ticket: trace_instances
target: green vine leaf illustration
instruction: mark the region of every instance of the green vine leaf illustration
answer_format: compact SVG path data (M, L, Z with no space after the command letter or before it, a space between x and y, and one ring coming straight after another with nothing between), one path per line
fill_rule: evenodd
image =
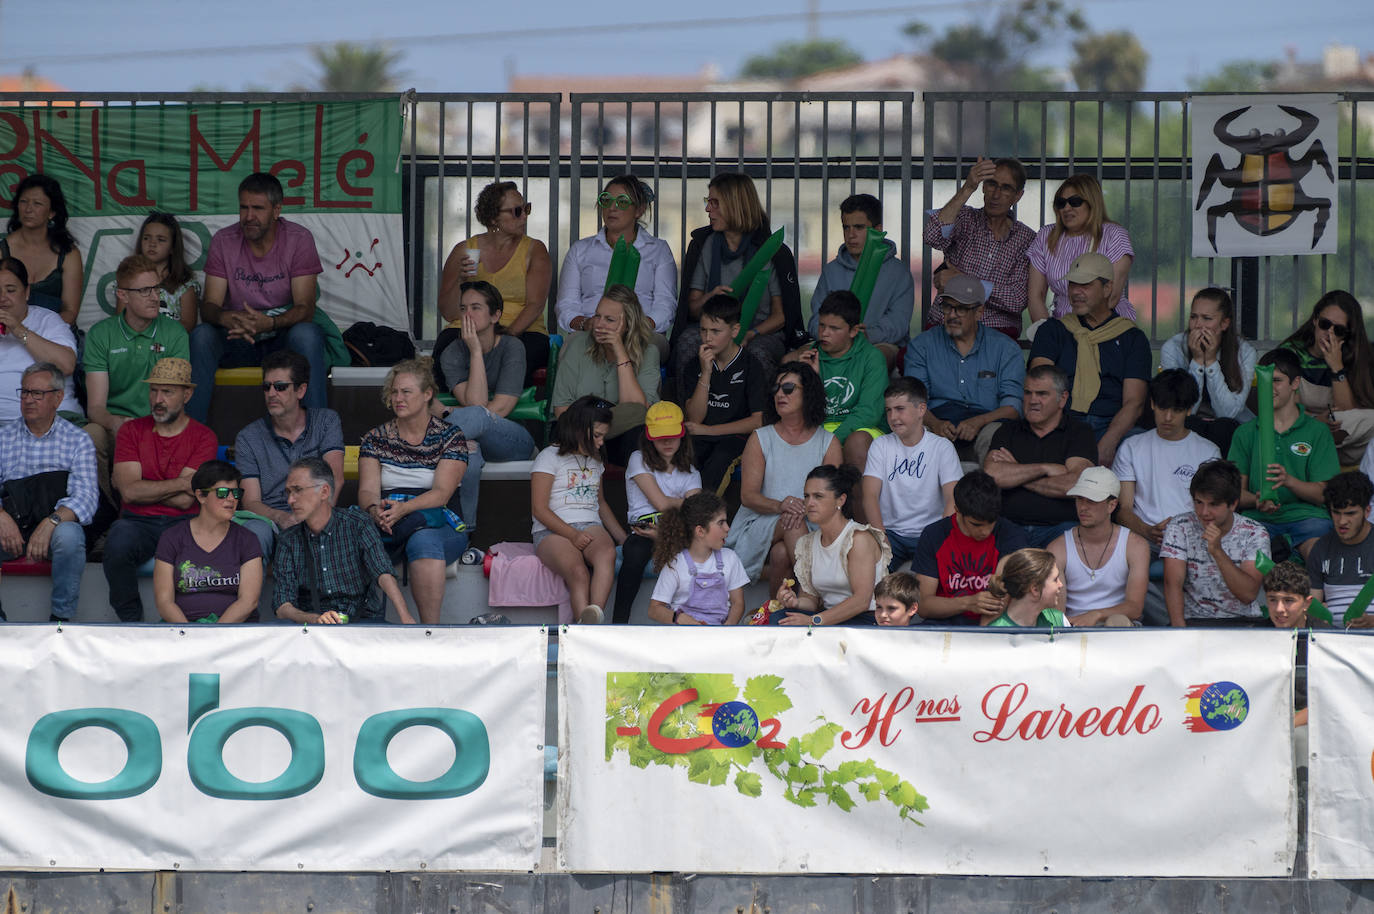
M778 716L794 707L779 676L759 675L748 678L742 694L731 674L661 673L624 672L607 674L605 756L608 762L617 751L625 752L632 766L643 769L650 765L685 766L689 782L719 787L731 779L740 795L762 797L764 786L761 773L750 768L759 760L770 777L781 786L783 799L805 809L824 802L848 813L862 800L867 803L888 802L902 819L922 825L916 815L929 809L928 799L898 773L881 768L873 759L849 759L830 766L823 761L833 750L842 725L819 718L813 730L788 738L782 748L760 748L758 742L776 732ZM730 731L749 741L743 746L722 748L717 740L714 746L666 751L655 748L648 739L652 719L671 699L677 703L665 714L658 715L656 739L685 740L688 747L713 733L713 709L728 702L743 701L750 709L730 708ZM693 700L683 700L685 690L696 690ZM774 722L770 734L761 724L771 718ZM751 708L759 726L747 714Z

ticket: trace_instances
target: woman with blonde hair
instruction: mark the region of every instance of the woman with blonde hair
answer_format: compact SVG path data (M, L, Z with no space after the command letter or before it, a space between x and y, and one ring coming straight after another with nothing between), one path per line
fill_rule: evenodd
M1074 260L1083 253L1095 252L1106 256L1113 264L1113 288L1118 296L1115 313L1130 320L1136 319L1136 311L1128 299L1127 284L1134 253L1128 230L1108 218L1101 186L1093 174L1072 175L1060 185L1053 198L1055 222L1040 229L1027 251L1030 264L1028 279L1028 307L1033 321L1064 316L1071 311L1066 277ZM1047 291L1053 293L1052 314L1045 304Z
M731 284L774 232L751 178L740 171L713 176L704 201L709 224L693 231L683 263L683 288L673 326L672 346L674 375L680 381L687 366L698 357L701 344L699 324L703 303L718 293L735 296ZM795 257L789 247L784 243L764 269L768 276L767 287L741 343L759 361L765 376L770 375L785 353L805 340Z
M991 627L1069 627L1063 611L1064 579L1052 553L1047 550L1034 548L1023 548L1011 553L1003 559L997 572L990 578L987 589L992 596L1008 600L1007 608L1002 614L987 624Z
M650 342L650 336L637 295L629 287L617 284L608 288L598 304L589 329L571 334L563 348L551 398L554 416L558 417L579 397L591 395L606 401L613 411L605 445L608 462L623 468L638 446L647 408L659 400L659 352Z
M442 607L446 566L457 560L468 544L467 526L461 516L459 493L469 458L466 439L460 429L430 414L430 403L437 392L428 357L402 360L390 369L383 385L383 401L396 417L368 432L362 439L359 458L359 506L372 518L394 558L408 560L412 594L422 623L438 624Z

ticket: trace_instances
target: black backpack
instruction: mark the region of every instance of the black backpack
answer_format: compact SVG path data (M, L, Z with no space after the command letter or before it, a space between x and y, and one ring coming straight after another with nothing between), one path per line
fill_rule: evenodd
M383 326L370 322L356 322L341 334L351 354L351 365L359 367L389 366L415 356L415 346L408 334L390 327Z

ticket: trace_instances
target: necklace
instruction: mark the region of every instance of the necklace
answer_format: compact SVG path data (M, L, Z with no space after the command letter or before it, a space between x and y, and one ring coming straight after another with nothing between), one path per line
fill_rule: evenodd
M1110 533L1101 552L1099 558L1095 567L1089 563L1083 543L1081 539L1081 535L1076 535L1074 538L1084 565L1088 570L1091 581L1095 581L1096 572L1101 569L1104 561L1106 552L1110 549L1112 542L1112 538Z

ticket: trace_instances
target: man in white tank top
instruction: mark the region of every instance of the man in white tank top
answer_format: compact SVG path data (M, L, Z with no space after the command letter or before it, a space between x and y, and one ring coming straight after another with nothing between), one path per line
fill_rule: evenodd
M1112 471L1104 467L1091 467L1082 471L1077 482L1066 493L1074 499L1079 523L1048 545L1065 579L1065 611L1073 627L1138 625L1143 610L1150 558L1148 541L1111 520L1120 496L1120 482Z

